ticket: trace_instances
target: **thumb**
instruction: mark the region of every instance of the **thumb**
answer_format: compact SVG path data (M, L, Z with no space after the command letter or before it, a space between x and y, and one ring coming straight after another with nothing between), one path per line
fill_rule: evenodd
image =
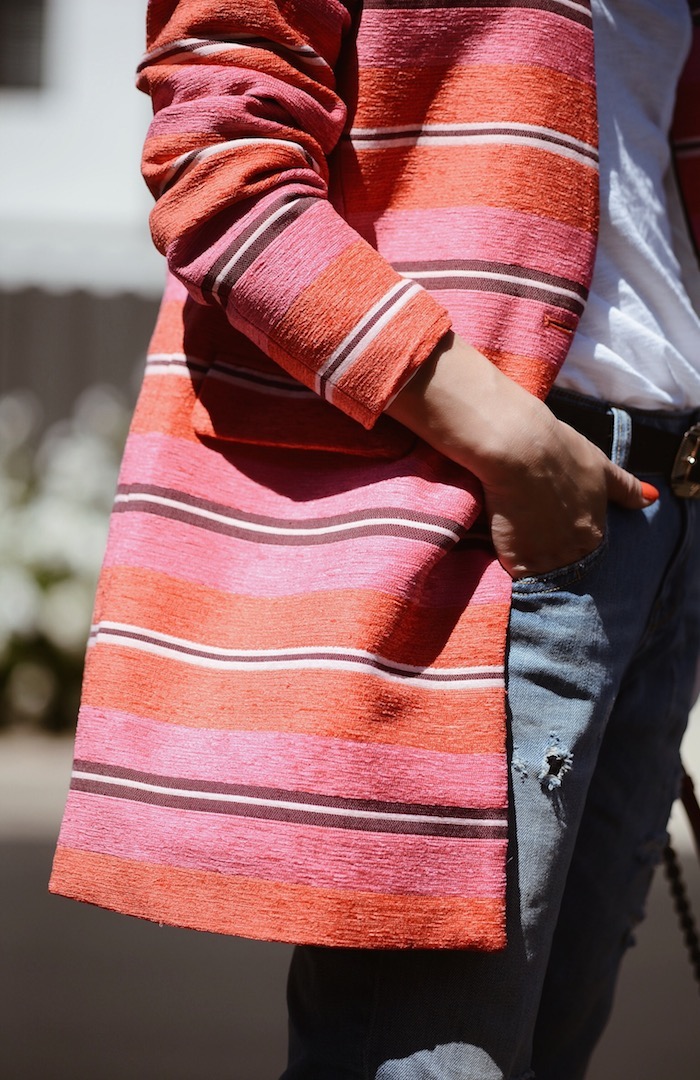
M609 500L627 509L641 509L650 505L659 498L659 491L650 484L641 481L630 473L614 464L608 460L606 470L607 491Z

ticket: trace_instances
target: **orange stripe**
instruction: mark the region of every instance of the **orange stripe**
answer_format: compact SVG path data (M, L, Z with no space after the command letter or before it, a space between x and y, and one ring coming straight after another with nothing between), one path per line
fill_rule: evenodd
M240 202L242 198L254 200L278 189L281 174L304 167L303 152L291 146L270 143L265 145L234 147L211 157L203 158L159 198L151 213L150 220L152 237L157 248L165 254L169 244L197 226L205 224L217 213ZM144 165L143 173L148 181L162 173L163 168ZM200 144L203 149L213 141L209 131L201 133ZM303 139L297 133L295 142L309 142L311 151L316 147L309 138ZM153 151L150 139L146 148L149 156ZM319 168L325 168L325 158L319 162ZM156 158L161 161L162 157L159 153Z
M505 946L505 934L499 898L439 898L331 890L148 864L58 846L49 888L55 893L128 914L173 925L250 938L336 946L449 948L468 947L494 951Z
M483 347L484 354L502 371L512 379L519 383L531 393L541 398L545 397L552 385L556 374L556 366L550 361L540 358L533 358L494 351ZM549 326L549 332L563 340L556 343L558 348L564 347L562 343L570 340L569 331ZM563 321L568 315L557 312L558 317Z
M385 399L390 397L413 371L424 361L432 350L425 347L429 321L432 317L432 341L435 346L451 327L451 318L431 293L421 290L395 311L382 331L371 340L365 342L359 357L342 374L335 384L333 399L335 403L344 396L348 403L368 399L367 386L367 370L385 373L385 381L382 385L377 377L373 407L381 411ZM399 375L394 368L396 356L401 356L404 367Z
M474 636L479 642L479 664L501 664L504 603L471 604L467 611L458 599L454 607L423 607L402 597L400 601L385 594L366 590L338 590L276 598L230 594L211 587L139 568L117 566L104 569L102 589L109 592L108 617L112 621L143 626L144 612L148 613L147 626L190 640L199 640L205 625L208 640L224 648L262 648L335 645L367 648L367 641L383 634L377 646L390 659L426 665L438 662L443 666L455 666L474 662ZM474 552L464 551L467 558Z
M195 434L192 421L192 413L196 400L195 386L187 376L151 374L144 380L132 421L130 434L141 434L158 433L192 441L200 442Z
M193 412L197 398L196 386L187 377L163 374L151 374L144 380L131 425L131 434L144 434L157 433L202 444L193 422ZM553 365L541 359L490 350L482 344L475 342L501 370L533 392L543 394L550 386L555 373ZM357 426L357 450L362 451L366 441L366 431ZM272 437L260 445L279 445L284 443L286 431L280 430L274 443ZM176 342L169 342L165 337L160 339L164 351L176 351ZM356 375L355 369L351 368L340 384L345 388ZM550 327L548 333L564 337L565 330ZM376 348L384 348L388 339L386 330ZM316 432L308 432L309 443L313 443ZM352 452L356 444L349 442L346 448ZM236 441L228 432L228 441ZM405 307L411 308L413 301Z
M487 146L455 146L448 149L425 146L364 151L345 148L341 166L345 177L346 208L349 215L408 209L437 209L448 207L492 206L542 216L544 199L548 217L577 229L593 232L598 185L595 169L535 148L491 145Z
M149 5L148 32L148 48L153 49L178 39L196 36L205 38L222 34L235 38L236 28L250 31L251 17L248 4L227 2L224 6L219 0L178 0L178 2L154 3ZM280 13L280 5L269 0L256 0L255 13L255 27L261 37L267 36L272 40L287 41L301 45L309 41L318 53L325 56L332 65L336 58L341 31L346 27L348 20L347 11L339 4L337 14L329 8L327 20L317 16L312 20L308 17L303 21L313 25L304 27L305 33L300 33L292 22L286 20ZM255 59L255 70L274 70L288 79L291 67L272 53L264 53ZM233 53L202 59L199 63L241 65L240 55ZM331 82L332 73L321 68L315 69L315 80ZM300 72L293 70L294 82L300 86L310 81ZM151 72L156 75L159 69L155 67ZM315 90L318 96L322 87Z
M164 722L200 728L293 732L458 753L499 753L503 751L504 689L476 687L465 691L405 687L356 672L293 670L252 674L245 671L225 672L202 669L173 660L102 643L90 649L83 697L84 705L120 710ZM173 708L172 687L176 687L177 709Z
M155 326L153 331L148 349L149 353L186 352L184 343L185 331L183 316L184 310L184 300L167 300L163 299L160 305Z
M383 127L391 116L391 124L484 122L496 124L525 123L545 126L595 145L597 136L595 91L593 87L563 73L522 65L475 64L458 66L446 65L438 67L402 69L395 68L365 68L361 70L358 108L353 120L353 127Z
M317 331L315 340L304 343L308 357L308 367L316 369L367 313L402 278L363 241L358 239L350 244L328 264L301 293L285 312L276 329L276 339L282 341L291 340L288 328L295 330L300 326L315 326ZM271 340L269 348L270 357L289 369L289 357ZM368 252L374 262L374 273L368 277L366 270ZM338 285L342 283L356 283L357 287L349 294ZM317 318L320 311L324 312L322 322ZM309 384L308 372L304 381Z

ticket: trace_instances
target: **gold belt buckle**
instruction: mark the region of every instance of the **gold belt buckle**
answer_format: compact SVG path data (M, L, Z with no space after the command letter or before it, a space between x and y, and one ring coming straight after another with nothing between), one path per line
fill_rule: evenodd
M685 433L682 439L674 461L671 477L671 487L675 494L684 498L700 499L700 423L696 423Z

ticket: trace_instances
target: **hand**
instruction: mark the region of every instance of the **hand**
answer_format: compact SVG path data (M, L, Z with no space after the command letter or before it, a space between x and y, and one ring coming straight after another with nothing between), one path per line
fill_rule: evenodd
M426 440L429 444L474 473L481 480L496 556L512 577L540 574L572 563L592 552L603 540L608 500L633 510L649 505L638 479L611 463L601 451L572 428L557 420L546 406L498 370L486 357L453 335L447 335L434 354L393 401L387 412Z
M598 448L573 429L557 420L544 405L547 415L531 417L526 425L518 424L510 428L508 451L497 464L490 461L480 477L484 489L485 507L497 556L504 567L514 578L547 572L577 561L591 552L603 541L608 500L633 510L646 505L638 480L612 463Z

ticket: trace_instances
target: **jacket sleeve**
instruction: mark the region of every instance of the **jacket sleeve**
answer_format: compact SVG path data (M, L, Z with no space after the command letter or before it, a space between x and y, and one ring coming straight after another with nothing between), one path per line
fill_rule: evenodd
M139 68L138 86L152 97L154 116L143 151L143 174L156 202L151 217L152 236L171 269L197 303L221 305L229 321L293 376L368 428L450 327L449 314L423 288L397 274L386 260L351 228L329 200L329 159L344 129L347 110L336 89L334 70L352 22L348 4L333 0L149 0L146 55Z

